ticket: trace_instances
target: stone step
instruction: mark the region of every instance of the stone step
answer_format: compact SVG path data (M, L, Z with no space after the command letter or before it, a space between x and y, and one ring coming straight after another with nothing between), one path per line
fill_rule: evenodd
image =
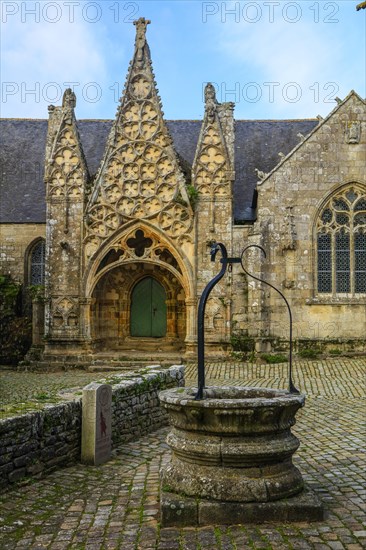
M46 356L41 359L43 360L27 361L17 367L17 370L32 371L49 371L79 369L83 369L92 372L119 371L136 370L147 366L158 365L162 367L167 367L173 365L180 365L184 363L183 357L178 354L170 354L166 352L164 353L140 354L132 358L116 356L116 354L100 354L82 357L68 356Z
M89 372L111 372L109 371L118 372L124 372L138 370L145 367L152 366L156 366L160 368L163 366L165 366L160 363L154 363L150 362L142 362L134 364L120 364L116 366L111 366L110 364L102 365L91 365L84 368Z

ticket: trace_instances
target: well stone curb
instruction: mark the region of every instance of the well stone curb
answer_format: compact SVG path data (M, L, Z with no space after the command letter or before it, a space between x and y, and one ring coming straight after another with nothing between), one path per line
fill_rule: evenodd
M299 494L289 498L276 501L260 503L256 502L226 502L194 498L169 492L161 491L161 504L160 509L162 527L200 527L215 524L225 525L246 524L258 524L276 522L307 522L322 521L324 517L324 506L314 491L306 485L304 490Z

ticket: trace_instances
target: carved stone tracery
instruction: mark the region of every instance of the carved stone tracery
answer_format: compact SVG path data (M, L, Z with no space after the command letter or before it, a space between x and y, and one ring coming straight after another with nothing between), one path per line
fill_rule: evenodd
M216 102L215 90L212 84L208 84L205 89L205 117L203 134L198 152L195 161L195 185L200 195L205 196L229 196L231 192L230 186L228 184L229 177L228 176L231 172L230 160L226 148L220 121L219 116L219 109L221 106Z
M79 313L79 309L78 305L76 301L68 297L63 297L52 302L52 320L53 328L57 330L65 329L72 329L78 325Z
M70 88L64 92L61 114L54 118L59 118L57 131L55 131L53 143L48 144L51 146L50 157L46 165L45 178L48 183L48 196L51 197L81 199L84 189L83 190L84 183L87 177L87 171L80 146L73 109L76 103L76 97ZM55 107L50 113L54 113Z
M134 229L133 231L126 234L116 242L110 246L100 262L97 273L107 266L118 262L127 263L136 260L136 261L151 260L160 264L164 264L175 269L178 273L182 274L182 270L178 262L172 253L165 244L161 243L157 237L150 233L147 236L142 229Z
M192 215L183 175L166 126L163 119L160 101L155 85L148 48L145 36L147 21L142 18L135 22L137 31L134 58L130 68L124 93L115 123L111 131L105 156L96 178L95 189L87 209L86 219L87 225L85 244L86 260L94 253L106 237L131 219L149 219L152 224L160 226L174 239L191 240ZM177 198L181 198L178 205Z

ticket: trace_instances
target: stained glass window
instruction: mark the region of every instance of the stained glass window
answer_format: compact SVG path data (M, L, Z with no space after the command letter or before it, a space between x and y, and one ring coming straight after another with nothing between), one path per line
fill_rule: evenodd
M331 238L331 234L319 234L318 237L318 292L331 292L332 288L332 259Z
M44 285L45 260L45 240L39 240L32 249L30 256L30 285Z
M319 293L336 294L345 294L349 297L362 293L366 293L366 200L365 191L356 185L333 196L324 206L319 215L317 225L317 289Z
M355 233L355 245L354 249L355 265L355 293L366 293L366 233Z
M345 233L340 232L335 235L335 253L336 275L336 293L346 293L350 292L350 240L349 235Z

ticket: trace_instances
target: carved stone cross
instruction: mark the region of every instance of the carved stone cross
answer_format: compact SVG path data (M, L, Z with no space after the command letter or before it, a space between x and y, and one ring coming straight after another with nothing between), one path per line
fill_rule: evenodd
M135 46L137 54L137 61L142 63L143 55L143 49L146 43L146 31L147 25L152 22L142 17L132 23L136 26L136 37Z

